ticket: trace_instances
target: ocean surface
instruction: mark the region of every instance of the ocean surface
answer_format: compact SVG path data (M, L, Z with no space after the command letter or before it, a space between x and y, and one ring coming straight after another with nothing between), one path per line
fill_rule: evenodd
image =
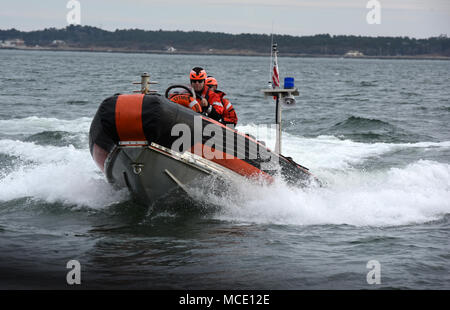
M227 93L238 114L238 130L253 134L273 148L276 132L262 129L273 123L275 112L273 100L265 99L260 91L269 81L269 57L207 56L0 50L0 289L73 289L66 282L69 260L78 260L81 266L81 288L102 289L358 289L450 289L450 62L426 60L322 59L284 57L280 46L279 64L281 76L293 76L300 91L296 106L283 110L283 153L306 167L324 183L324 187L293 188L278 180L269 187L246 183L220 198L207 194L202 201L168 208L160 204L157 209L135 203L126 190L117 191L110 186L91 158L88 146L88 133L91 121L102 100L116 93L128 93L138 89L132 82L139 81L141 72L149 72L160 94L172 83L187 83L188 73L193 66L202 66L219 80L219 88ZM373 270L368 261L379 262L378 284L367 280Z

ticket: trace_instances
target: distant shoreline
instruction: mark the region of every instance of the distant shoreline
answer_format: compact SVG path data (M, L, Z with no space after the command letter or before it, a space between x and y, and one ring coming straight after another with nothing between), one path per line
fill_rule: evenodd
M65 46L67 47L37 47L18 46L14 47L0 47L0 50L11 50L34 51L56 51L79 52L91 52L120 53L143 54L181 55L194 55L217 56L268 56L268 54L245 50L213 50L185 51L179 50L171 52L159 50L145 50L121 48L98 47L84 48ZM399 59L422 60L450 60L450 57L435 55L418 55L396 56L368 56L364 55L360 56L355 56L316 54L304 54L284 53L280 53L280 56L306 58L334 58L357 59Z

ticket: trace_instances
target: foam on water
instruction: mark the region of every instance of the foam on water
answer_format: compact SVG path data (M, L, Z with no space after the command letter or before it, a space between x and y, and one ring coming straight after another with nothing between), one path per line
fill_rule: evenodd
M368 158L385 154L402 148L450 148L450 142L423 142L411 144L365 143L342 140L332 136L322 136L314 138L305 138L284 133L283 153L293 157L298 162L308 167L327 184L323 187L311 187L303 189L289 187L280 180L269 186L263 186L251 184L241 184L238 191L219 199L222 209L216 216L221 219L235 221L300 225L331 224L370 225L379 226L408 224L435 220L450 212L450 165L433 161L420 160L402 167L367 172L349 168L355 164L363 162ZM28 197L49 202L60 202L64 204L99 208L128 199L127 190L115 191L106 181L104 176L95 165L87 149L77 149L72 146L42 146L34 143L6 139L0 141L0 153L19 158L17 166L0 175L0 201L7 201L19 198ZM254 125L239 126L241 132L248 132L267 142L268 147L274 144L275 130L264 130ZM79 131L79 134L86 135L89 127L87 123L78 128L77 121L70 121L70 125L63 130ZM58 121L51 122L50 130L59 129ZM35 132L43 129L39 126L27 130ZM33 121L33 117L19 120L19 122ZM50 119L40 120L45 123Z
M223 210L217 215L219 219L225 220L290 225L345 224L359 226L392 226L426 222L439 219L450 212L450 165L429 161L419 161L402 168L393 168L384 172L365 173L357 171L334 173L325 187L315 187L302 189L289 187L279 180L270 186L262 186L247 184L241 184L238 191L231 194L222 202Z
M87 149L83 150L77 150L72 146L62 147L37 145L33 143L9 140L0 140L0 152L20 159L23 161L9 173L0 176L0 201L7 201L24 197L41 200L51 203L58 202L70 205L85 206L93 208L100 208L128 198L126 191L114 191L95 165Z
M426 222L436 220L450 213L450 165L433 161L419 160L403 167L369 172L349 169L352 165L362 162L368 158L405 148L450 148L450 141L440 142L427 142L399 144L377 143L369 144L343 140L330 136L322 136L315 138L301 138L284 133L284 142L283 152L309 168L327 184L323 187L311 187L303 189L289 187L279 179L272 186L262 186L250 184L237 185L238 191L231 194L221 202L223 209L217 216L225 220L298 225L344 224L360 226L392 226ZM250 133L267 142L268 147L275 143L275 133L271 130L262 130L253 125L239 127L241 131Z

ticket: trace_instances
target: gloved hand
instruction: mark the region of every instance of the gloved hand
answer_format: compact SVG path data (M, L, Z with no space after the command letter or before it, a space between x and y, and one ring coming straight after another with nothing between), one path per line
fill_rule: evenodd
M204 98L202 98L201 103L202 108L203 107L207 107L209 105L208 101Z

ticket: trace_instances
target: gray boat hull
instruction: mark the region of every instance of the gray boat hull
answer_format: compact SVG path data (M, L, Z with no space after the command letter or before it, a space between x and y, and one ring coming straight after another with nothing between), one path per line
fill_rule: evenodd
M105 163L105 173L109 182L120 188L127 187L134 196L141 202L150 205L158 201L169 199L185 199L191 196L194 191L203 187L205 178L209 177L226 178L244 178L230 170L206 160L203 158L188 152L181 154L153 143L151 145L139 146L118 146L110 154Z

